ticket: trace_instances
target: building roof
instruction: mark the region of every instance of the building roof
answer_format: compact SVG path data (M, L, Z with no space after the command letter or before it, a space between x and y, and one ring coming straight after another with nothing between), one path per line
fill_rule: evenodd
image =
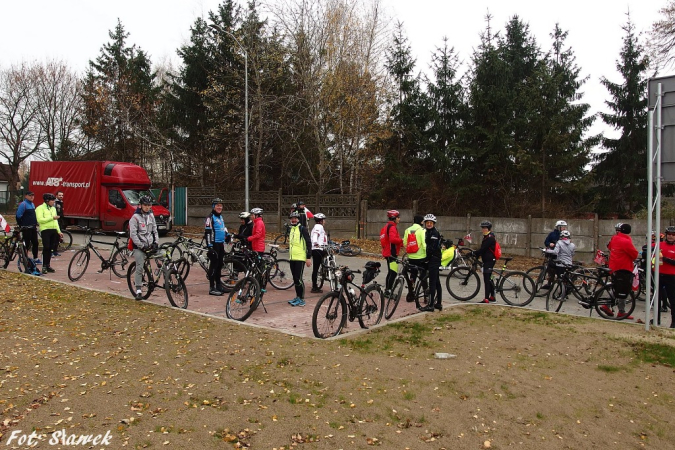
M6 164L0 163L0 181L4 181L9 182L11 178L11 173L10 166Z

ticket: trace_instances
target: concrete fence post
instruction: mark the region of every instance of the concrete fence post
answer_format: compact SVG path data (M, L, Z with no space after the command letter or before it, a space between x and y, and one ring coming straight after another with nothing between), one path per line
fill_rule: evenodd
M527 227L526 236L526 250L525 255L529 257L533 256L532 255L531 253L532 249L531 242L532 244L532 216L528 215Z
M596 250L600 248L600 236L599 223L598 214L596 213L594 214L593 223L593 254L594 254Z
M282 207L283 209L282 200L282 191L281 187L278 191L278 219L277 223L278 227L277 229L281 234L282 230Z

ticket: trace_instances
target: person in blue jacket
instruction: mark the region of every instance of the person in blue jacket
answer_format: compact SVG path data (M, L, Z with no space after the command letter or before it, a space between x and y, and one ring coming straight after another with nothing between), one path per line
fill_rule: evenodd
M25 194L24 199L18 206L16 214L16 221L19 226L23 228L22 233L22 238L27 251L32 250L33 259L36 264L42 264L42 261L38 257L38 226L37 217L35 211L34 198L35 194L31 191L27 191Z

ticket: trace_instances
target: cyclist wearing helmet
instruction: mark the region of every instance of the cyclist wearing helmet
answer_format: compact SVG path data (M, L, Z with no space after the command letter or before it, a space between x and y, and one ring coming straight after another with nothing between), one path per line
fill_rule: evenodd
M26 250L32 250L33 257L35 264L42 264L42 261L38 259L38 235L37 228L38 224L35 212L34 198L35 194L31 191L26 191L24 200L18 205L16 213L16 223L21 227L29 227L22 230L22 237Z
M326 250L325 249L328 244L328 237L324 228L325 215L320 212L313 216L316 223L312 229L310 236L311 238L311 251L313 263L312 278L312 293L322 293L322 290L317 287L318 274L323 258L326 254Z
M496 238L492 230L492 224L488 220L481 222L480 226L482 231L483 237L480 249L471 253L476 257L481 257L483 264L483 275L485 290L485 298L479 303L488 303L495 302L495 293L494 286L491 280L492 273L496 260L495 256L496 244Z
M248 237L252 236L253 230L253 223L251 220L251 213L244 211L239 214L241 224L239 228L238 232L234 237L241 241L243 245L250 249L251 246Z
M221 274L225 252L224 243L228 241L228 231L226 227L222 216L223 202L220 198L214 198L212 202L212 210L205 220L205 232L204 237L208 250L207 255L209 259L209 268L207 274L210 286L209 295L220 296L224 294L225 290L221 280Z
M146 256L146 252L157 249L159 240L156 222L152 210L152 198L146 195L140 197L139 205L134 214L129 221L129 229L130 237L133 243L133 254L136 264L135 277L134 279L136 290L135 300L142 300L142 292L141 292L143 272Z
M415 266L421 268L420 274L423 275L428 268L426 246L426 232L422 225L424 217L420 215L415 215L413 225L404 231L403 245L406 249L410 263ZM409 278L410 282L408 289L408 295L405 299L409 302L414 302L413 285L417 276L414 271ZM427 276L421 276L421 281L424 291L428 291ZM414 246L412 242L416 242L417 251L413 251Z
M558 220L555 225L555 227L547 236L545 240L544 247L547 249L554 249L555 245L560 238L560 233L567 229L567 222L562 220Z
M666 228L665 239L661 246L661 250L663 263L660 267L660 284L665 294L662 303L662 311L666 313L667 309L663 307L669 300L670 304L671 320L670 328L675 328L675 227L670 226Z
M305 264L308 268L311 264L311 243L309 233L306 227L299 223L299 214L296 210L289 215L291 226L289 233L289 245L290 265L295 287L296 297L288 302L293 306L305 306L304 295L304 290L303 273Z
M261 253L265 251L265 244L266 228L262 218L263 210L257 207L250 210L250 212L253 218L253 223L252 234L247 239L251 246L251 250Z
M391 289L398 274L398 265L396 260L403 242L396 227L400 221L400 213L396 210L387 210L388 223L381 229L380 239L382 247L382 255L387 261L388 272L386 277L385 288L385 296L389 297L391 294Z
M35 210L36 219L40 226L43 245L43 264L42 273L45 274L55 272L51 265L52 250L58 245L59 238L63 236L58 223L58 215L55 206L56 197L50 193L43 194L44 203L37 207Z
M312 219L314 216L306 207L304 201L299 200L296 205L295 209L299 214L299 223L305 227L309 226L308 225L308 219Z
M558 273L562 273L565 265L573 265L573 257L575 253L575 245L571 241L571 235L569 231L563 230L560 234L560 238L553 249L546 249L546 252L556 256L556 263L559 263L557 271Z
M616 295L619 310L618 317L623 318L632 319L631 315L626 317L625 308L625 300L628 296L632 288L634 260L637 258L638 252L634 246L630 235L631 227L628 223L617 224L618 229L616 234L613 236L608 245L610 251L609 262L609 266ZM601 308L609 315L613 315L611 309L604 305Z
M64 192L59 190L55 193L56 200L54 205L56 209L58 217L57 219L59 226L62 231L66 226L64 218L64 203L63 205ZM55 244L54 248L52 250L52 256L61 256L58 252L58 247L60 240L58 240Z
M425 235L427 260L429 273L429 299L428 306L423 310L430 311L434 311L434 308L442 311L442 286L440 282L440 269L442 257L442 251L441 246L443 239L441 235L435 227L437 220L433 214L427 214L424 218L424 223L426 231Z

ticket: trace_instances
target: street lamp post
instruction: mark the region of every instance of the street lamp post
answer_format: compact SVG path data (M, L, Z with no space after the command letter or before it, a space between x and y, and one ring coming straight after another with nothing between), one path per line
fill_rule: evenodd
M249 124L248 107L248 53L240 41L230 32L224 29L220 26L216 24L210 24L210 27L216 31L224 33L228 35L237 43L244 55L245 63L245 169L245 210L250 212L249 203L249 135L248 128Z

